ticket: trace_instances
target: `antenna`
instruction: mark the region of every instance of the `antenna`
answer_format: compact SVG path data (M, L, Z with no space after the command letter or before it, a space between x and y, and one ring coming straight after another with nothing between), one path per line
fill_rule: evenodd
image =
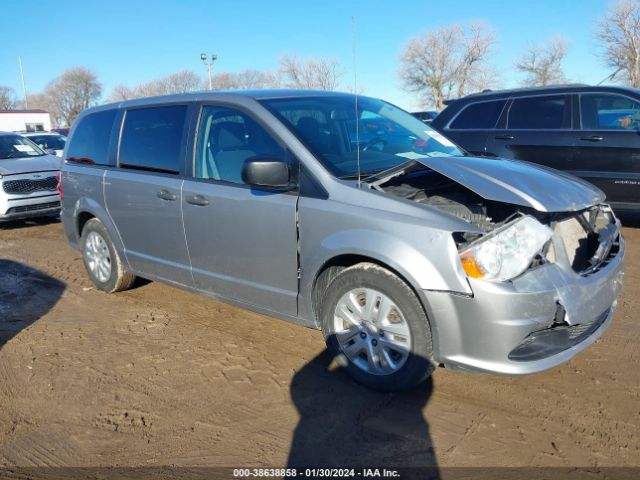
M360 147L359 126L358 103L357 75L356 52L356 24L355 17L351 16L352 24L352 58L354 81L355 108L356 142L356 151L357 173L357 187L361 189L361 180L360 157Z
M20 76L21 77L22 89L23 89L25 109L28 109L28 98L26 89L25 84L23 69L21 58L21 56L18 57L19 62Z
M597 83L597 87L606 81L613 81L614 77L624 69L624 67L619 67L615 72L608 76L604 78L604 79Z

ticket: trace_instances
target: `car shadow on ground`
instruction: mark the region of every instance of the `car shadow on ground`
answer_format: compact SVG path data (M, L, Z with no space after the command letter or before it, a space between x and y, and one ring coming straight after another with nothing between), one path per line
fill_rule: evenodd
M379 393L362 386L350 379L342 368L336 366L329 352L325 350L296 373L291 383L291 396L300 416L292 441L288 461L288 468L304 469L309 468L338 468L353 467L368 468L421 467L416 473L423 479L436 479L440 478L428 424L422 413L433 391L432 379L409 391L400 393Z
M35 322L53 308L60 298L65 288L65 284L40 271L18 262L4 259L0 259L0 349L12 338L22 330Z
M40 217L36 217L29 219L8 221L4 222L0 222L0 230L10 230L15 229L28 228L36 226L40 226L55 223L59 223L60 219L59 215L53 215L51 216Z

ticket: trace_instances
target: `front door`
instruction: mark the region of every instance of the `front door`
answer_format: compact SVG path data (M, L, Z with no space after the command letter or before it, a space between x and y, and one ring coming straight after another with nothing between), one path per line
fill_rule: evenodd
M243 183L241 173L244 161L252 157L287 158L286 150L275 141L265 129L246 113L226 107L204 106L200 116L192 179L184 182L182 203L185 231L196 287L219 296L240 301L261 308L291 315L297 314L298 270L296 219L297 193L272 191L251 187Z
M125 115L118 155L118 169L107 171L105 178L105 199L108 211L114 221L125 247L125 254L132 268L138 273L184 285L192 285L190 266L183 229L180 198L183 179L180 175L183 163L183 146L186 135L185 128L188 107L184 105L129 109Z
M516 159L535 163L563 170L569 169L571 160L573 139L571 130L571 104L569 95L550 95L519 98L514 98L508 108L504 129L496 129L489 138L487 144L487 152L499 157Z
M640 204L640 102L622 95L606 93L586 93L579 96L581 127L575 149L575 156L573 173L586 179L600 188L606 193L608 201L620 204Z

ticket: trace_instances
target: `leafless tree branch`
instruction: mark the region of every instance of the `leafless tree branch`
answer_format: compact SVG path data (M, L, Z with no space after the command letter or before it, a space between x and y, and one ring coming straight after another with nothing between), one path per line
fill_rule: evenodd
M13 88L6 86L0 86L0 110L8 110L15 109L17 104L17 100L15 92Z
M614 70L614 74L619 73L626 84L634 88L640 88L640 0L621 0L612 8L598 26L596 37L601 43L603 48L602 57L605 64Z
M544 46L535 46L528 49L523 55L514 65L515 69L522 73L527 74L523 83L527 86L543 86L562 83L567 81L562 68L562 62L566 53L566 44L563 38L557 36Z
M281 84L286 87L304 89L333 90L337 89L340 83L340 78L345 74L337 59L313 58L302 60L294 56L284 55L279 60L279 65L278 74Z
M467 26L457 25L443 27L410 40L401 56L400 78L406 91L419 94L425 104L433 105L438 109L443 108L445 98L459 97L494 85L496 77L487 62L495 43L495 36L484 24L472 24Z

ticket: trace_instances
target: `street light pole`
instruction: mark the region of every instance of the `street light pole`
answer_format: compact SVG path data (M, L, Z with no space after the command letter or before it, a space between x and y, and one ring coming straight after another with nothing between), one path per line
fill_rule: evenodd
M207 68L208 76L209 90L212 90L212 72L213 64L217 58L217 54L211 54L210 61L207 61L208 58L206 53L201 53L200 57L204 64Z

